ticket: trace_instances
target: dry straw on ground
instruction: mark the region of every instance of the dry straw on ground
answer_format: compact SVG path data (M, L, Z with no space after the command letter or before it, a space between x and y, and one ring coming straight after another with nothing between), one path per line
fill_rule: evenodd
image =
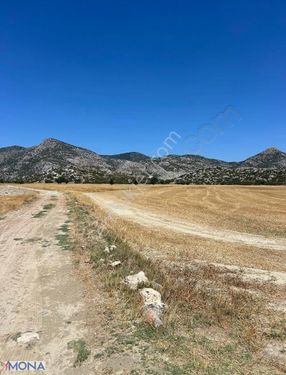
M31 202L36 198L36 194L30 193L32 194L28 194L10 195L12 196L6 195L0 195L0 215L7 213L9 211L19 208L24 204L30 203Z

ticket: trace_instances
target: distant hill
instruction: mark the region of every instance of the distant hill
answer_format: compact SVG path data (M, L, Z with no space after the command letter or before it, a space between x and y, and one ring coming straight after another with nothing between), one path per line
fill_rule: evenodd
M275 148L269 148L264 151L254 156L249 158L239 164L243 167L265 168L285 168L286 166L286 153L279 150Z
M150 159L150 157L145 155L141 153L135 152L130 152L126 153L111 155L102 155L102 157L116 159L121 160L125 160L135 162L140 162L145 161Z
M26 148L18 146L0 148L0 181L7 182L59 182L98 183L105 182L130 183L134 182L149 183L159 182L164 183L174 182L179 183L243 183L285 183L286 153L273 148L268 149L259 154L237 163L232 163L214 159L210 159L196 155L171 155L161 158L153 158L137 152L132 152L114 155L100 155L90 150L65 143L55 139L50 138L35 146Z

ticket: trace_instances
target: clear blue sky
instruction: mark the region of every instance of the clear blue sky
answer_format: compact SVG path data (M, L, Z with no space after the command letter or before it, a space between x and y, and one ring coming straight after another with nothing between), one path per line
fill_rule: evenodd
M199 153L206 156L229 160L241 160L272 145L286 151L286 71L286 2L271 0L172 1L164 0L127 1L57 0L42 1L2 0L0 7L0 147L15 144L27 146L37 144L45 138L52 137L105 154L136 150L153 156L170 132L176 131L183 138L171 149L172 153L192 153L194 148L188 137L197 133L200 126L209 122L229 105L240 113L241 119L221 133L210 143L201 142Z

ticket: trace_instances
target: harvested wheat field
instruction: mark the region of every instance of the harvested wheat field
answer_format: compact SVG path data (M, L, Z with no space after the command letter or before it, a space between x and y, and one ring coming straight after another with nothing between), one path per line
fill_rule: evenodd
M165 186L135 185L81 185L33 184L25 186L37 189L57 190L81 195L81 199L88 199L107 219L108 224L118 231L123 237L140 251L147 254L152 258L158 257L166 260L186 262L209 262L241 267L252 267L270 271L282 272L286 271L286 187L244 186L179 186L171 185Z

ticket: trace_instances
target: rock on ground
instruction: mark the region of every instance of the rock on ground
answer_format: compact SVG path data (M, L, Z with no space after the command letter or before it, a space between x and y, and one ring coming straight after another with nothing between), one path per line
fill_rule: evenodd
M28 332L21 334L21 336L17 338L17 343L22 344L30 344L35 342L39 340L39 336L38 333L34 332Z
M148 279L143 271L140 271L140 272L134 275L127 276L125 279L125 283L128 285L130 289L135 290L139 288L137 287L141 284L147 283L148 281Z
M146 321L151 324L157 327L161 326L163 324L161 318L163 313L166 308L166 304L162 303L161 296L161 294L157 291L151 288L145 288L140 290L140 294L143 299L144 303L144 316Z
M110 263L111 267L115 268L116 267L120 265L121 265L121 261L115 261Z

